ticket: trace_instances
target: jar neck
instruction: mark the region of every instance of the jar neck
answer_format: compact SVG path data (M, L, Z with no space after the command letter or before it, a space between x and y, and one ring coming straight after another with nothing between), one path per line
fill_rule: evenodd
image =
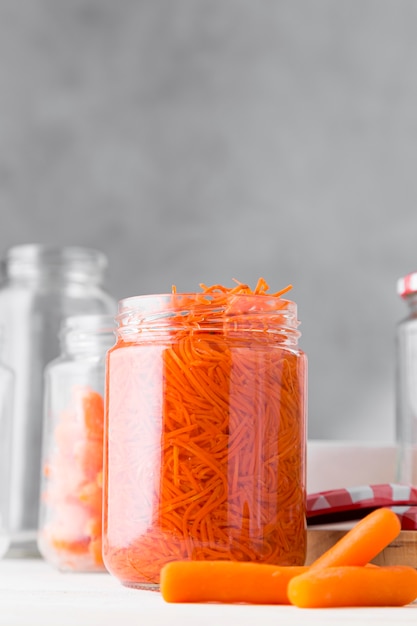
M99 285L103 282L105 271L107 267L107 257L102 253L93 249L78 247L59 247L43 245L32 244L28 245L16 246L9 250L3 262L3 269L6 277L13 281L28 281L32 282L43 281L75 282L80 284Z
M221 301L199 294L185 294L175 293L129 298L120 301L116 318L118 339L125 342L131 342L163 338L164 334L199 333L208 333L233 339L256 338L257 342L267 341L289 346L296 347L301 334L298 330L297 307L293 301L261 295L239 295L233 294L222 297Z
M412 293L407 296L404 299L409 309L409 311L412 315L417 317L417 293Z
M115 341L114 318L108 315L99 315L92 314L88 315L83 315L71 316L64 321L60 332L61 354L70 356L87 355L94 355L101 356L110 348L114 345Z

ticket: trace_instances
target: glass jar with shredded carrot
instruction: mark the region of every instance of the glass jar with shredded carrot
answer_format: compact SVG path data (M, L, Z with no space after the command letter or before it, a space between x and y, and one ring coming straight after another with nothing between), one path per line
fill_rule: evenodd
M115 345L107 352L106 375L106 419L104 441L104 476L103 557L107 570L125 585L140 588L158 588L161 568L170 561L181 559L204 560L230 560L287 565L304 564L306 547L305 500L305 473L307 358L298 345L299 335L296 303L282 297L292 286L273 294L261 278L254 289L240 283L231 288L203 285L198 293L177 293L132 297L119 301Z
M102 496L105 360L106 351L115 343L113 316L90 314L69 317L63 322L61 330L61 355L49 363L45 371L44 419L43 431L41 491L39 511L38 546L41 554L47 562L63 571L105 571L102 556Z

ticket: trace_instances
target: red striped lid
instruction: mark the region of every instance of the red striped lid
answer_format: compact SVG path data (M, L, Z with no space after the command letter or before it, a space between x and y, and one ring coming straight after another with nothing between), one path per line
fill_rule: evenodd
M404 298L412 294L417 292L417 272L412 272L401 278L397 282L397 292L400 296Z

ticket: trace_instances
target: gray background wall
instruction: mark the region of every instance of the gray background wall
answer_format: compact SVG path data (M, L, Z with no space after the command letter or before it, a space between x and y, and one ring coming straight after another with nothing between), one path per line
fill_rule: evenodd
M417 4L411 0L260 0L0 0L0 252L17 243L35 242L90 245L106 251L110 262L108 287L116 297L169 290L174 282L179 290L196 290L200 282L232 284L232 277L253 284L262 275L275 291L291 282L302 325L302 345L309 357L309 436L313 438L391 441L394 431L394 329L406 308L396 295L396 279L417 267Z

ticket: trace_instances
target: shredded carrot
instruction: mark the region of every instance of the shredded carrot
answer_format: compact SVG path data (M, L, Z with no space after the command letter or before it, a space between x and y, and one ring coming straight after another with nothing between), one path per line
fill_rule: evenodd
M288 598L291 603L301 608L353 607L368 606L402 606L413 602L417 597L417 570L408 566L385 566L372 568L357 566L340 566L320 569L313 569L291 579L288 585Z
M82 396L82 406L84 417L84 422L88 436L92 439L96 439L102 441L104 426L103 415L104 417L104 409L103 398L99 393L93 392L89 392Z
M45 520L40 529L39 544L41 552L46 559L61 569L84 570L100 570L105 568L102 559L102 487L104 406L102 396L89 387L76 387L74 391L71 408L61 414L55 430L52 456L46 461L44 500Z
M305 356L299 349L287 345L286 319L293 304L280 298L291 286L275 294L268 294L268 285L261 278L254 292L241 282L231 288L201 285L202 293L182 294L173 289L166 316L158 316L158 331L152 335L143 328L133 336L120 334L116 345L108 352L104 482L105 503L103 552L107 569L124 583L139 586L158 584L161 567L173 560L215 560L246 561L284 565L303 565L306 550L304 453L305 447Z
M225 561L177 561L166 564L161 570L160 587L161 595L166 602L213 602L267 604L289 604L287 593L287 587L290 580L294 577L306 572L309 568L302 566L280 566L247 562Z
M401 526L398 516L390 509L385 507L376 509L356 523L354 527L341 537L338 542L331 547L311 564L311 568L318 569L337 566L349 565L356 566L365 565L370 561L394 539L399 535Z

